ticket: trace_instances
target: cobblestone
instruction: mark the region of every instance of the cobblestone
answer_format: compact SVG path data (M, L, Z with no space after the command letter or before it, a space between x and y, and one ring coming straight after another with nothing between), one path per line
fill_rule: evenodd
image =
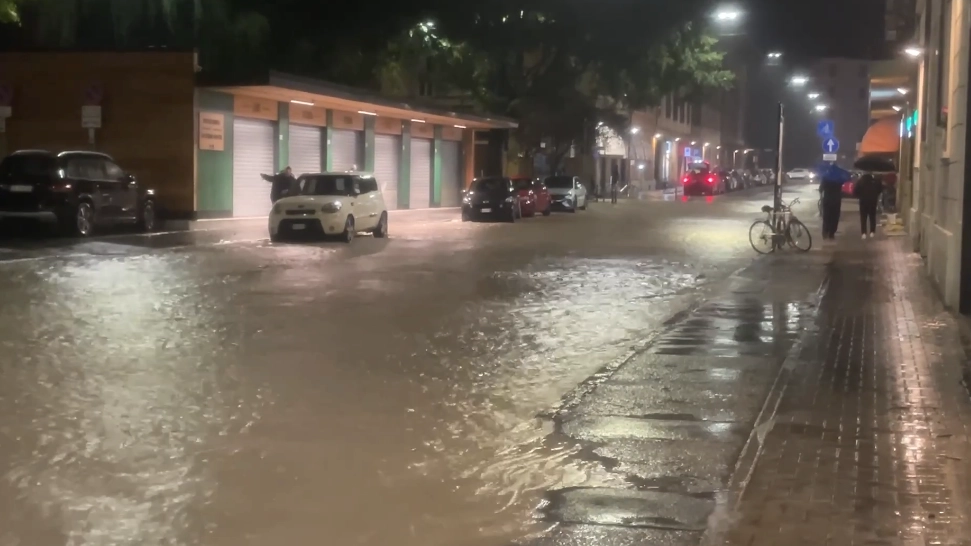
M918 256L904 251L900 238L870 241L844 241L829 250L828 280L816 323L781 370L777 408L765 411L746 450L760 454L750 472L741 464L733 479L734 496L725 511L715 511L705 543L753 546L813 544L818 545L971 545L971 486L969 429L971 402L961 378L966 360L955 319L941 308L939 300L921 274Z

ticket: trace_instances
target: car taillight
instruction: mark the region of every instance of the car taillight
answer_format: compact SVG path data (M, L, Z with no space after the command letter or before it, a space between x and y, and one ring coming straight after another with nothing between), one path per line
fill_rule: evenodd
M715 182L715 177L713 176L708 176L707 178L707 182L710 184L714 184Z
M55 183L50 187L51 191L56 192L66 192L72 190L72 185L69 183Z
M685 176L684 178L683 176L682 182L683 184L687 184L690 182L690 178L689 176Z

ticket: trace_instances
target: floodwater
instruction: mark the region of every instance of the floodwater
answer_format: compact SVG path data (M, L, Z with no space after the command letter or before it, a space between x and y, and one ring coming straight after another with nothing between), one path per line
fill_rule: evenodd
M536 219L513 226L451 223L403 225L387 242L363 237L350 248L338 244L286 245L251 243L132 248L119 243L90 243L96 251L66 259L0 263L0 546L154 544L222 546L319 543L405 546L500 545L543 528L535 513L546 491L608 480L599 464L576 457L576 444L551 440L552 424L540 416L556 408L562 397L602 367L627 356L705 287L740 264L750 215L710 220L703 207L681 219L601 213ZM736 238L724 243L729 225Z

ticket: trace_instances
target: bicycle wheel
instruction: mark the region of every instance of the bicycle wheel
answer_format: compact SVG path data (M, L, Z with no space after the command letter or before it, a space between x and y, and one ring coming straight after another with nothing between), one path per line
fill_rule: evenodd
M788 224L786 234L787 243L792 247L802 252L806 252L810 250L812 246L812 238L809 229L798 219L792 218Z
M761 254L766 254L774 252L775 248L774 231L771 224L765 220L757 220L750 226L749 236L750 244L755 251Z

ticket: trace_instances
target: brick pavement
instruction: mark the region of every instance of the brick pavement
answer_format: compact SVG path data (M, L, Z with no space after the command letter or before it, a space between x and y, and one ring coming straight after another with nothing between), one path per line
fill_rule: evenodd
M971 545L971 430L971 400L961 378L966 360L954 317L945 312L919 269L919 256L904 251L902 239L863 241L846 237L835 246L822 250L831 255L826 286L815 327L807 332L780 372L776 398L771 397L734 475L727 510L717 512L710 521L705 543L752 546L785 545Z

